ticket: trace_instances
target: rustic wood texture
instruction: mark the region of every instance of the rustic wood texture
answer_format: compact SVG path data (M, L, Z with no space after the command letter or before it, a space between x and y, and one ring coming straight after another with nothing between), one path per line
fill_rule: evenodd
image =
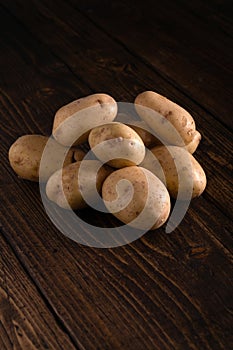
M1 68L0 91L1 125L0 191L1 195L1 241L0 306L1 310L0 349L74 349L191 349L196 350L229 349L233 348L232 327L232 163L231 122L232 66L232 25L228 11L229 3L215 0L211 6L206 1L189 4L181 0L174 2L166 0L152 9L152 2L127 2L99 3L92 1L11 1L1 2L0 13L1 19L0 60ZM181 225L171 235L166 235L163 228L146 234L141 239L126 246L113 249L96 249L77 244L62 235L48 219L42 205L37 184L18 179L8 165L7 154L10 144L20 135L30 133L50 134L54 113L59 107L75 98L101 91L112 94L117 100L133 102L135 94L147 89L154 89L178 102L192 113L204 138L195 156L207 171L208 187L202 197L193 201ZM116 221L87 209L81 214L84 220L88 218L97 225L115 225ZM148 38L149 32L156 42L156 47ZM208 13L209 22L204 21Z
M209 16L209 7L201 6L201 1L193 2L199 4L198 17L191 11L192 7L187 1L179 0L174 2L167 0L155 3L153 0L139 1L136 7L134 1L126 2L122 0L110 3L106 0L102 6L98 6L94 0L82 1L68 0L74 3L75 8L86 11L88 15L102 29L127 48L130 52L139 57L154 70L159 72L162 76L178 89L193 99L223 123L229 126L233 127L232 119L228 111L233 107L231 98L232 80L231 76L233 56L232 37L223 34L212 22ZM221 5L218 9L221 17ZM225 104L226 99L230 102Z
M9 246L9 243L5 241L2 235L0 237L0 244L2 252L0 263L0 303L1 307L0 330L1 337L0 340L0 346L1 350L14 348L17 349L59 349L63 350L64 348L75 349L67 334L62 328L60 323L56 319L49 309L47 303L43 298L41 294L37 289L34 283L24 270Z
M16 2L7 2L8 6L14 9L23 22L24 26L28 26L27 38L31 37L31 30L39 40L45 42L51 52L64 63L69 70L74 73L77 78L77 88L70 87L72 96L81 85L80 79L86 82L92 91L106 91L114 96L117 100L133 102L135 96L140 92L147 89L155 89L155 81L157 90L191 111L204 138L201 146L197 152L199 162L210 162L210 166L206 169L208 178L211 182L206 191L207 196L211 190L210 199L222 209L231 215L231 185L230 174L232 170L232 146L230 142L232 135L227 129L223 129L216 119L195 103L170 85L159 75L152 71L144 64L134 56L129 53L117 43L113 42L106 34L91 23L88 23L89 27L88 35L83 36L78 33L85 28L86 18L63 1L58 0L57 7L46 2L38 4L30 2L30 6L24 7L16 6ZM63 95L56 109L71 100ZM213 161L220 165L213 167ZM59 46L53 44L59 40ZM225 202L220 201L224 195ZM5 29L9 32L9 28L5 25ZM15 41L15 31L12 35ZM89 76L85 73L90 70ZM18 40L22 43L21 36ZM7 23L7 15L4 19ZM23 30L19 26L18 31ZM54 109L49 113L53 114ZM87 50L87 46L92 49ZM73 49L78 46L78 50ZM221 185L224 180L224 186ZM87 87L86 91L90 91Z

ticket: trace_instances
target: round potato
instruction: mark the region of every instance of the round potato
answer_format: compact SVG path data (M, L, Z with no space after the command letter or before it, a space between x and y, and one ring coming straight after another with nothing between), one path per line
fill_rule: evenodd
M74 152L73 157L76 162L79 161L83 160L83 158L84 158L86 154L82 149L78 148L74 148L76 147L72 148Z
M146 147L150 147L149 148L156 145L161 145L161 141L158 140L153 134L153 132L150 132L149 129L150 129L148 125L143 121L130 121L132 122L127 122L127 125L137 132L137 133L141 138Z
M46 193L48 198L59 206L65 209L71 209L75 210L85 208L90 202L93 203L99 199L98 194L101 190L102 184L105 179L112 171L109 167L103 166L99 161L93 160L84 160L69 165L55 172L49 179L46 186ZM81 166L82 166L85 172L82 176L81 182L79 178Z
M139 164L143 159L145 155L145 147L142 140L138 134L131 128L121 123L114 122L105 124L92 129L89 135L89 143L92 150L96 157L105 163L106 161L108 165L117 168L121 168L126 166L130 166Z
M117 103L112 97L106 94L95 94L78 99L60 108L55 115L53 127L53 135L56 140L63 145L68 146L81 144L87 141L90 130L99 125L113 121L117 113Z
M145 91L137 96L135 100L135 106L136 110L141 117L152 129L159 136L157 137L162 139L164 143L169 144L183 146L189 143L193 140L195 133L195 123L191 115L184 109L180 106L161 95L157 93L150 91Z
M206 186L206 178L205 173L201 166L191 154L184 148L173 146L159 146L151 149L146 155L143 161L140 165L151 171L154 174L165 184L170 194L173 198L177 198L179 193L179 199L184 200L200 196Z
M107 209L122 222L136 228L146 230L155 229L161 226L168 218L170 211L170 198L167 189L160 180L149 171L140 167L132 166L117 170L108 176L104 182L102 189L102 196Z
M125 113L118 113L116 119L117 122L119 122L123 123L127 125L137 132L137 133L141 138L143 142L146 147L151 147L157 145L161 145L161 143L153 134L153 132L147 124L142 120L134 120L132 117Z
M41 181L45 182L53 173L61 167L61 160L65 159L64 160L64 166L72 163L73 154L73 150L69 150L58 143L54 140L45 136L39 135L24 135L16 140L12 145L9 150L9 158L10 164L13 169L21 178L33 181ZM46 150L47 162L45 159L43 163L43 168L40 168L40 164L45 147L48 143Z

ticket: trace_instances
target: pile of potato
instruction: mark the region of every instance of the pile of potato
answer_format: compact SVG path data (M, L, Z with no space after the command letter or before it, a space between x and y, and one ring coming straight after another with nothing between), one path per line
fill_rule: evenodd
M127 116L118 114L118 105L112 97L106 94L94 94L74 101L60 108L55 115L52 133L53 139L47 137L40 135L27 135L20 137L9 149L9 161L15 172L22 178L29 180L46 182L46 193L48 198L62 208L77 210L98 202L101 194L106 209L124 223L140 229L154 229L160 227L168 218L170 211L170 196L176 199L187 200L201 195L206 186L206 176L201 166L192 155L196 149L201 139L200 133L196 130L195 123L191 115L181 107L157 93L151 91L147 91L138 95L135 100L135 109L141 121L136 121ZM88 143L93 155L92 159L83 159L86 153L81 146ZM46 146L46 159L41 160ZM121 122L114 122L116 116Z

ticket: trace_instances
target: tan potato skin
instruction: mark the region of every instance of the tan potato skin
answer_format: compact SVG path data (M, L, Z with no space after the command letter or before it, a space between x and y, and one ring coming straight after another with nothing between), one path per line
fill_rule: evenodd
M107 208L115 216L124 223L137 228L151 230L158 228L166 221L170 212L170 198L166 188L159 179L150 172L140 167L134 166L120 169L109 175L104 182L102 189L102 196ZM118 196L117 189L117 184L122 184L121 180L128 180L133 187L132 199L128 204L124 201L124 197L129 195L131 190L127 183L122 185L121 192L119 195L119 201L115 202ZM114 213L110 206L114 203ZM131 221L136 220L136 223ZM139 217L141 213L143 216Z
M9 161L11 166L18 176L24 179L34 181L39 181L39 171L42 154L49 139L48 137L40 135L25 135L18 138L11 146L9 150ZM59 144L54 140L50 140L51 146L47 155L51 155L48 163L41 172L40 181L45 182L54 172L60 168L60 164L57 156L66 152L68 150ZM73 151L69 150L65 158L64 162L64 166L72 163Z
M143 141L146 147L151 148L157 146L161 146L163 145L161 141L157 139L154 135L145 129L146 125L147 124L143 121L133 121L134 124L127 123L130 127L136 131ZM195 130L192 141L187 144L184 146L187 150L189 153L193 154L196 150L201 140L201 133L196 130Z
M204 171L201 166L193 156L183 148L175 146L159 146L153 148L150 150L155 157L154 158L148 153L140 165L148 169L161 179L162 182L165 183L170 194L173 198L177 198L178 192L180 193L180 199L186 200L185 199L189 198L189 193L191 190L191 197L194 198L200 196L203 192L206 186L206 176ZM181 176L179 181L178 174ZM170 155L169 149L172 153Z
M137 133L141 138L145 146L150 148L151 147L157 145L161 145L161 143L153 134L153 132L147 124L142 120L136 120L132 118L133 117L125 113L118 113L116 119L117 122L120 122L127 125L137 132Z
M115 122L105 124L92 129L89 135L89 142L90 146L97 158L111 166L117 168L121 168L126 166L130 166L139 164L143 159L145 155L145 147L143 142L139 135L131 128L124 124ZM109 154L112 158L109 162L108 160ZM98 145L98 149L94 147ZM105 143L101 145L102 141Z
M117 103L110 95L100 93L84 97L74 101L60 108L55 115L52 132L55 139L60 143L66 146L76 145L81 144L87 141L90 130L99 125L113 121L117 113Z
M150 127L142 120L136 120L132 119L127 115L123 113L119 113L117 117L122 123L124 123L136 131L141 138L147 148L151 148L157 146L161 146L165 144L162 142L155 136L153 131L150 132ZM183 145L192 155L196 150L201 140L201 134L196 130L195 130L193 135L193 139L188 143ZM167 141L165 145L171 145L173 144Z
M189 142L186 146L187 151L192 154L195 152L201 140L201 134L196 130L193 135L193 139L190 143Z
M65 209L72 209L74 210L81 209L88 206L87 205L82 196L81 191L78 185L79 170L82 162L90 165L90 170L87 174L87 185L88 187L88 182L92 176L92 163L94 162L101 163L94 160L83 160L69 165L55 172L49 179L46 186L46 193L48 198L59 206ZM100 192L101 190L102 184L106 177L110 174L112 170L106 166L102 166L97 173L96 184L97 191Z
M77 148L73 148L74 153L73 156L73 157L76 162L79 161L83 160L84 156L85 158L86 153L81 149Z
M143 120L159 135L160 135L167 144L172 144L182 146L182 140L180 141L176 136L173 130L169 128L169 123L166 123L166 120L170 122L178 132L183 140L184 143L186 144L190 143L193 139L195 131L195 124L194 120L190 114L183 108L165 97L155 92L151 91L145 91L137 96L135 100L135 107L138 113ZM149 108L163 116L165 118L157 119L156 114L152 115L150 110L143 109L142 106Z
M156 138L153 134L143 128L147 125L144 121L140 121L136 122L133 121L134 124L127 123L128 127L129 126L136 131L143 141L146 147L151 148L157 146L161 146L163 145L161 141ZM196 130L193 135L193 140L184 146L187 150L189 153L193 154L196 150L201 140L201 133Z
M150 148L153 146L157 145L161 145L161 142L151 133L147 130L149 128L145 122L143 121L131 121L133 122L128 122L127 125L137 132L137 133L141 138L146 147Z

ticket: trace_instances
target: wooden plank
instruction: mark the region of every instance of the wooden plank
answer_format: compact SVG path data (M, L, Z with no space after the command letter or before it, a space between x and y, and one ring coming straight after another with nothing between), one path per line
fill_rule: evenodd
M192 12L192 14L198 18L198 20L208 24L208 27L211 29L222 31L224 34L232 38L233 36L233 23L231 13L232 15L232 5L231 0L223 0L211 1L211 4L208 0L202 1L188 2L181 0L182 6L187 10Z
M39 196L37 186L17 180L17 192L10 187L16 188L16 184L8 185L6 193L2 195L3 210L2 215L4 234L11 243L19 257L68 330L72 338L80 341L84 348L95 349L98 345L103 349L133 348L196 349L225 349L231 342L231 333L232 315L230 310L232 305L231 292L231 267L232 255L229 251L226 235L230 243L230 222L217 214L205 202L198 206L198 214L195 205L187 215L179 229L171 235L165 235L162 230L145 235L143 239L121 248L101 250L80 246L63 237L51 224L45 214ZM213 213L213 217L206 221L206 211ZM225 221L225 233L221 227ZM14 221L10 220L9 213L14 217ZM11 199L7 194L12 192ZM218 236L222 236L223 244Z
M8 117L15 108L18 114L13 114L10 127L4 132L2 146L5 155L11 143L18 136L24 133L32 131L48 134L51 128L53 113L53 106L70 97L75 99L74 92L79 94L91 92L87 88L80 91L80 82L66 69L62 65L62 72L56 71L56 79L54 79L54 73L49 71L49 67L54 65L59 64L56 58L46 51L44 46L39 44L29 35L18 25L10 22L11 17L5 14L5 21L11 24L12 32L7 29L8 39L13 40L14 48L19 41L22 48L20 52L15 50L11 47L7 47L2 56L7 61L9 66L18 67L17 73L22 73L18 81L15 78L15 83L17 94L11 89L10 96L3 96L2 102L5 107L1 116L3 121L3 125L7 123ZM231 150L229 142L226 138L229 134L225 129L213 130L206 124L207 131L212 132L211 136L216 137L216 140L209 139L209 134L204 133L204 139L197 154L198 159L205 164L205 168L210 185L207 188L207 200L211 199L216 202L220 199L217 205L225 207L226 201L231 202L230 180L231 168L231 163L228 159ZM7 180L11 182L16 177L9 168L4 166L7 161L2 158L2 180L5 184ZM33 62L35 62L35 67L26 65L20 56L25 57L29 47L34 49L30 55L34 55ZM19 91L23 77L32 75L36 85L25 83L24 90ZM48 91L45 96L38 99L38 83L42 90L45 86L49 86ZM32 96L32 103L27 106L26 116L23 102L28 95ZM35 113L39 112L36 125L34 125L35 118L33 108L36 108ZM230 205L226 209L226 213L232 214ZM23 122L26 118L27 125L18 122L19 117ZM6 91L10 91L11 85L4 86ZM43 58L44 62L42 65L39 54ZM41 76L41 71L46 72ZM12 78L16 76L14 71ZM12 76L8 74L9 80ZM17 123L21 124L19 129ZM55 58L55 63L51 60ZM47 67L45 62L49 62ZM36 67L40 67L38 72ZM57 81L61 81L59 86ZM55 92L50 95L50 91ZM48 117L43 117L48 113ZM17 124L17 129L13 127ZM4 21L0 22L4 25ZM18 91L22 94L18 95ZM224 204L222 201L224 196Z
M18 23L4 11L0 10L1 18L0 29L2 34L0 39L2 55L1 56L1 67L5 67L1 71L0 93L1 101L1 109L5 112L5 116L1 115L2 124L1 130L8 134L12 131L16 134L20 135L26 131L34 133L38 128L42 133L50 135L54 114L57 109L71 99L91 93L89 86L76 74L74 78L70 70L62 60L51 54L45 46L20 29L20 34L16 35L20 27ZM12 115L19 116L14 121L8 117ZM29 87L28 82L32 82ZM31 124L26 121L30 120ZM69 79L71 75L73 79ZM21 101L20 105L17 101Z
M180 228L171 235L165 235L162 229L148 234L133 244L115 249L100 250L81 246L65 238L52 226L43 209L37 185L17 179L7 164L7 151L10 142L20 131L10 126L2 132L3 141L0 146L3 156L2 164L9 178L0 186L2 202L1 218L4 235L14 248L16 254L56 313L59 320L64 324L72 339L86 349L199 349L225 349L232 345L231 331L232 317L231 310L231 275L230 266L232 256L229 250L231 221L203 197L194 202ZM4 43L14 39L13 44L20 42L20 52L10 45L4 53L10 68L13 61L17 73L14 82L18 88L23 83L24 90L18 99L16 90L3 86L19 111L22 98L28 95L38 78L43 87L48 80L55 89L56 83L51 83L53 75L44 63L43 67L44 75L37 71L37 60L35 65L30 60L30 66L24 65L22 59L28 51L35 61L40 50L45 62L47 56L52 67L54 57L32 37L12 20L9 16L5 16L5 21L11 24ZM67 89L71 85L78 89L80 83L75 76L66 70L55 74L56 82L62 80L69 81L64 88L68 95L63 96L62 81L58 93L37 99L37 107L42 115L38 125L34 125L33 116L29 113L25 120L29 129L48 133L51 121L44 111L51 113L56 106L73 96L73 90L69 93ZM119 94L132 96L132 92L125 83L114 90ZM19 114L12 112L12 125L17 125L18 119L23 118L21 109ZM87 81L93 81L93 88L98 89L98 77L92 80L92 75L86 70ZM11 104L4 97L3 102L8 106L4 111L3 119L7 121ZM219 168L224 159L223 154L229 149L227 142L215 167ZM23 79L23 74L31 76L32 66L34 75L30 82ZM129 87L133 86L127 78L130 73L122 73L121 79L129 82ZM107 85L110 81L110 69L105 80L100 82ZM91 219L97 222L103 220L99 214ZM216 144L211 140L213 147L211 151L214 158ZM209 135L206 131L205 142L210 145ZM221 131L226 129L220 128L217 133L222 141ZM86 23L85 30L93 31ZM227 180L228 170L223 173ZM103 74L104 69L97 74ZM28 129L25 124L22 129Z
M232 201L231 191L232 181L230 176L232 169L232 135L227 129L222 127L218 122L191 100L179 92L159 75L152 71L110 38L90 22L86 26L86 18L76 12L64 2L57 1L57 6L53 6L49 3L43 4L31 3L22 8L17 6L10 1L6 3L25 24L33 34L47 45L52 52L59 57L96 92L103 91L110 93L119 101L132 102L137 93L146 89L153 89L158 86L158 91L191 111L197 123L197 127L203 135L203 140L196 154L197 158L204 167L210 184L206 191L208 198L215 205L232 217L231 205ZM60 45L54 45L58 40ZM79 50L74 50L75 46ZM140 77L137 72L141 72ZM85 29L85 33L81 32Z
M229 111L233 108L231 96L232 90L232 75L233 45L232 38L226 35L216 27L209 25L208 21L202 21L187 10L183 3L167 0L157 3L152 0L140 1L122 1L112 2L104 1L97 5L96 1L78 1L70 0L76 9L81 11L95 22L102 29L116 39L136 56L142 58L146 63L165 77L175 86L205 108L224 124L232 128L233 124ZM199 1L198 12L206 10ZM228 10L228 19L232 13Z
M0 324L0 346L1 350L20 349L69 349L75 349L75 347L64 329L58 324L56 319L52 313L48 310L48 306L43 299L35 286L24 270L1 234L0 239L1 254L0 255L0 305L1 309Z

